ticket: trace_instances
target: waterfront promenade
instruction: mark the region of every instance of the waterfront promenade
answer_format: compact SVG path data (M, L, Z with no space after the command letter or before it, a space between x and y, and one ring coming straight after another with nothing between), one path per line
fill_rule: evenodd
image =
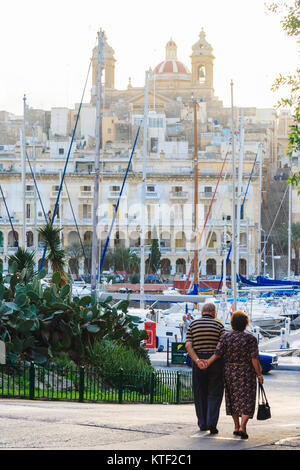
M199 431L196 425L194 405L170 405L166 404L158 405L138 404L76 403L4 399L0 400L0 424L1 428L0 443L0 450L96 450L111 451L176 450L189 451L212 450L300 450L300 370L283 370L277 369L265 376L265 387L272 411L272 419L262 422L252 419L248 427L249 439L244 441L232 435L232 419L225 415L225 405L223 400L219 423L219 434L215 436Z

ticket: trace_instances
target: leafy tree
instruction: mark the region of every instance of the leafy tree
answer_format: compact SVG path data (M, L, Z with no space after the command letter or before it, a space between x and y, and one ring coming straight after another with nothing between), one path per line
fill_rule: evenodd
M290 129L287 155L291 158L294 153L298 153L300 150L300 102L299 98L300 94L300 68L297 68L294 73L290 73L287 77L280 75L273 85L272 90L277 91L284 86L288 89L288 97L282 99L278 102L277 107L288 107L291 109L294 122ZM267 5L267 9L272 12L281 15L281 22L283 30L290 36L298 38L300 31L300 0L293 0L288 3L285 1L278 1ZM300 172L295 172L287 182L293 185L298 185L300 182Z
M157 273L158 269L160 268L161 262L161 254L159 246L159 241L158 239L156 230L154 228L154 231L151 246L151 250L149 258L149 264L150 268L153 273Z
M296 270L294 274L299 275L300 271L300 222L296 223L292 223L291 228L291 246L295 253L295 265ZM286 224L284 224L277 230L277 236L281 246L286 251L288 247L288 229Z
M112 269L116 271L125 271L129 273L136 272L139 267L140 258L133 252L131 252L130 248L118 247L113 250L109 249L106 254L103 265L103 269Z

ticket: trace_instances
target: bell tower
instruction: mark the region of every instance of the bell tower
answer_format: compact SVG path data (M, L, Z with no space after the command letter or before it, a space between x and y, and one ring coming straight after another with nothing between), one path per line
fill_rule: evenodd
M103 56L102 61L104 73L105 74L104 79L104 83L105 89L115 89L115 63L116 61L114 57L114 51L112 47L107 43L107 38L104 32L103 41ZM98 51L96 46L93 50L92 61L92 94L91 101L94 102L96 95L97 73Z
M169 42L166 45L166 60L177 60L177 46L175 42L171 38Z
M213 65L214 57L212 53L213 49L211 45L206 41L206 35L202 27L202 29L199 35L199 39L192 47L191 63L192 75L192 85L194 88L198 88L202 90L205 97L212 97L214 93L213 84Z

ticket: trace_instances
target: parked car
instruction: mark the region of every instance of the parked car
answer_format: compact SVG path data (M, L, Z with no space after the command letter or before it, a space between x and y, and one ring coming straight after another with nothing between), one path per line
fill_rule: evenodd
M278 365L278 357L276 354L270 353L260 353L259 356L259 360L263 374L267 374L269 371L277 367ZM190 366L191 367L192 365L192 361L189 355L187 353L186 361L186 365Z
M263 375L269 372L270 370L275 369L278 365L278 355L277 355L273 353L260 353L259 358L260 363Z

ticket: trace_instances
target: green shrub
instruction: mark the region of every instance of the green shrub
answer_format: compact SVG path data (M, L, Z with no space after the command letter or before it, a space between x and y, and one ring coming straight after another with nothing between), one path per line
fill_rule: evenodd
M110 340L102 340L93 344L93 346L88 347L86 356L89 363L97 367L101 372L103 383L117 388L119 381L119 373L122 368L124 372L123 379L123 388L130 390L135 390L142 393L149 393L151 376L155 369L150 365L150 361L146 360L133 350L123 345Z

